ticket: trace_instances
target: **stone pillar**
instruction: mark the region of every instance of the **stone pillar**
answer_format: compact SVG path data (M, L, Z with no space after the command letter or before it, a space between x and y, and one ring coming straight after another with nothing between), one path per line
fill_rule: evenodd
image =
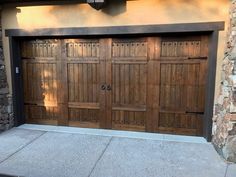
M9 90L7 82L6 70L5 67L3 51L2 40L2 33L1 22L0 25L0 131L3 131L8 129L12 127L13 126L12 99L11 95L9 94ZM1 6L0 8L0 23L1 21Z
M220 94L221 95L217 96L214 113L213 122L213 129L212 131L213 135L213 139L212 141L217 150L225 159L229 161L236 162L236 0L231 0L230 17L230 22L227 36L227 40L225 52L225 56L223 62L221 73L221 89Z

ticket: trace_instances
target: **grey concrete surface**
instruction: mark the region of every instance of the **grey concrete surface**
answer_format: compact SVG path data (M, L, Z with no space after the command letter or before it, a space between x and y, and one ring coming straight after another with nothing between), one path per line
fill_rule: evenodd
M79 177L88 176L96 162L97 161L109 142L110 137L102 137L94 136L78 135L66 133L48 132L42 136L16 154L0 164L0 173L10 174L23 176L30 177Z
M11 155L25 146L36 138L40 136L44 133L43 131L39 131L22 129L21 129L14 128L6 132L1 133L0 136L0 162L2 161Z
M228 166L226 177L236 177L236 164L232 164Z
M179 135L169 135L157 133L146 133L142 132L126 131L111 130L103 129L96 129L84 128L60 126L44 125L28 124L24 124L19 127L20 128L34 130L48 131L55 132L71 133L78 134L92 135L105 136L115 137L130 138L142 139L155 140L173 141L178 142L182 142L203 143L207 143L205 139L202 137L187 136Z
M100 161L97 165L92 174L91 177L102 177L106 176L113 177L132 177L130 176L139 177L145 177L143 176L152 177L204 177L224 177L225 172L226 168L226 164L222 161L216 153L213 148L210 144L203 144L185 143L162 141L138 140L130 139L114 138L107 149Z
M27 130L20 128L16 128L0 135L0 154L8 153L0 164L0 173L30 177L236 177L235 172L235 166L226 164L218 155L210 143L195 143L177 142L173 141L171 136L171 141L132 138L118 137L90 135L74 133L67 133L51 131L41 131ZM16 145L15 141L24 143L20 143ZM8 148L15 150L8 151ZM4 140L3 144L1 140Z

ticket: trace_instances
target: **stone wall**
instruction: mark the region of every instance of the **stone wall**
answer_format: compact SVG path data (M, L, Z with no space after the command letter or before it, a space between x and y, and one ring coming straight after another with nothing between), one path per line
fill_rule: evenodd
M2 29L0 24L0 131L2 131L10 128L13 126L13 122L12 103L12 97L10 96L7 81L6 72L5 68L3 51L2 42ZM1 6L0 8L0 15L1 13ZM0 22L1 20L1 15L0 17Z
M213 139L212 141L215 146L217 150L226 160L236 162L236 0L231 0L230 17L230 23L227 36L228 41L226 42L225 56L223 59L221 79L221 86L220 95L217 97L215 107L213 121Z

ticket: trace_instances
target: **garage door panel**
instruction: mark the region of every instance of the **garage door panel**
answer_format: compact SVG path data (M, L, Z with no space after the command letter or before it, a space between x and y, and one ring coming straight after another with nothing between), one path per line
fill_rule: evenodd
M144 64L114 64L112 65L113 85L113 104L118 104L116 105L122 104L146 105L146 93L147 73L147 66Z
M56 68L57 70L58 44L58 40L32 40L30 41L26 41L22 43L21 48L23 64L23 74L24 96L25 112L26 118L28 122L33 122L45 124L56 124L58 116L57 99L57 89L58 85Z
M140 64L136 63L136 64L131 63L129 64L112 64L112 71L113 79L112 83L113 87L112 94L112 110L116 110L112 112L112 129L139 130L145 130L146 115L145 110L146 112L146 96L147 70L147 66L144 64Z
M58 41L56 40L34 40L30 41L26 41L22 43L21 48L21 54L23 58L37 58L52 59L56 59L58 54L58 46L59 48Z
M167 63L163 63L165 64L161 64L161 70L160 83L161 87L160 92L160 106L161 110L183 111L185 110L186 102L186 97L185 93L186 87L185 86L186 78L185 80L186 75L185 71L185 67L183 64Z
M26 118L28 122L98 128L107 128L139 131L160 132L176 134L198 135L202 135L202 127L205 102L205 90L207 69L208 41L208 37L204 36L190 36L164 37L120 38L87 39L33 40L22 42L22 52L24 87L24 98Z
M44 63L32 62L24 61L23 68L24 73L25 97L25 101L28 102L56 102L57 100L57 87L56 68L56 64L52 63Z
M83 109L69 108L69 125L73 126L88 127L99 128L99 120L100 122L99 115L99 109Z
M148 45L147 38L141 38L137 39L133 38L126 38L122 39L113 39L112 42L112 100L112 128L115 129L133 130L144 131L146 130L147 92L147 65Z
M197 41L163 41L161 45L162 45L161 56L164 57L197 57L201 56L201 41L199 40L195 40Z
M100 55L100 45L98 41L99 40L92 40L74 39L67 39L69 40L65 40L66 44L67 56L69 58L75 58L79 59L84 58L93 58L91 57L98 58Z
M81 39L65 39L64 43L66 54L67 72L68 94L68 98L67 102L68 106L68 122L70 126L91 127L99 127L101 114L101 103L100 105L101 98L100 94L102 82L100 78L101 72L101 66L102 64L100 56L100 45L99 40Z
M159 132L175 134L196 135L201 135L202 133L202 115L193 114L175 113L160 113L159 128L158 126Z
M47 124L51 124L55 125L57 124L58 114L58 108L56 107L47 106L29 105L25 105L25 111L26 119L28 123L34 123Z
M69 98L68 102L86 102L84 103L91 102L99 102L99 94L97 94L100 90L100 83L99 76L100 68L99 64L86 64L88 63L80 64L71 63L69 64L68 65L68 85L69 95L68 93Z
M141 131L145 131L145 125L146 117L146 113L142 111L137 112L135 111L130 111L119 110L115 111L112 111L112 128L115 129L128 130Z
M112 58L119 59L124 58L122 59L129 58L135 57L137 60L139 56L140 57L147 57L147 42L145 38L141 39L137 39L133 38L134 39L113 39L112 48Z
M161 53L160 92L160 110L158 127L158 131L168 133L179 134L198 135L202 135L202 129L205 100L205 94L207 59L207 37L201 37L195 38L191 38L187 37L183 38L163 38L161 45Z

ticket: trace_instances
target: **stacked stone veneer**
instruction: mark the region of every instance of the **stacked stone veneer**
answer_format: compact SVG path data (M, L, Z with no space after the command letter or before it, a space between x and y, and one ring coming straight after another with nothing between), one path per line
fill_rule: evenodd
M221 90L219 95L216 100L215 108L213 120L213 141L212 141L215 146L217 150L226 160L236 162L236 0L231 0L230 17L230 22L227 36L227 40L225 52L225 56L223 60L221 79Z
M2 44L2 33L1 24L0 27L0 132L7 129L11 128L13 126L13 122L12 103L12 99L9 93L9 88L8 88L6 72L4 61L3 49ZM0 8L0 15L1 13L1 6ZM0 22L1 20L1 15L0 17Z

